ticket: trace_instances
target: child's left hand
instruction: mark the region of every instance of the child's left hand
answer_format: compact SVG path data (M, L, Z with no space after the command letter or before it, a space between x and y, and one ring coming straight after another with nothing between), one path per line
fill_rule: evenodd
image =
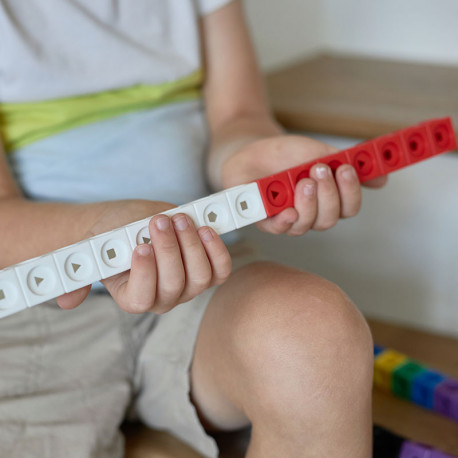
M311 229L321 231L333 227L339 219L355 216L359 212L361 204L361 186L354 168L347 164L340 166L334 175L327 165L318 163L312 167L309 178L300 180L296 186L294 208L288 208L273 217L258 223L258 227L264 231L276 234L301 235ZM222 183L225 188L247 183L255 180L336 152L334 148L321 142L302 136L280 135L274 137L257 140L245 145L227 159L222 170ZM382 187L387 181L387 177L381 177L364 184L369 187Z

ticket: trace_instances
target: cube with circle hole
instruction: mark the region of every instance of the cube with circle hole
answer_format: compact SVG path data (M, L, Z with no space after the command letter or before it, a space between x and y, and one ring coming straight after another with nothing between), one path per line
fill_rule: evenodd
M263 178L256 181L268 217L278 214L283 210L290 207L294 207L294 189L289 178L288 171L285 171L280 173Z
M100 272L95 257L88 240L60 249L56 251L52 254L61 277L64 288L66 292L70 292L98 281L103 277Z
M421 161L433 155L433 148L430 142L427 131L425 126L410 127L412 128L403 129L400 133L409 163L413 163Z
M121 228L89 239L102 279L107 278L130 269L131 265L132 250L127 233L125 229Z
M20 264L15 267L16 272L23 291L29 306L33 306L54 298L64 294L65 290L61 281L56 264L52 255L48 254Z
M191 204L185 204L187 205L182 205L173 209L172 209L162 213L165 214L171 218L173 216L179 213L182 213L186 215L191 219L197 229L198 228L200 227L199 219L197 215L197 213L193 205Z
M292 189L295 189L298 182L303 179L309 178L310 174L310 170L315 163L317 163L316 161L310 163L302 164L298 166L288 169L287 173L289 178Z
M456 138L451 118L447 118L431 120L421 124L426 127L426 128L432 149L434 154L439 154L443 152L455 150L457 146Z
M336 153L319 159L317 163L324 163L328 165L332 171L332 172L334 176L336 172L339 167L344 164L348 163L348 159L347 155L345 151L341 151L341 152Z
M151 217L146 218L127 225L125 227L132 250L135 249L138 245L143 244L147 244L151 242L149 228L149 224Z
M359 178L360 182L368 181L382 175L376 156L376 150L372 141L362 143L350 149L346 150L348 161L354 167Z
M229 189L225 193L231 209L237 228L240 228L267 218L267 216L258 187L256 183L249 183L251 184L244 185Z
M21 288L14 268L9 268L0 271L0 318L2 318L25 309L28 306L24 295Z
M236 229L236 225L224 191L199 200L193 203L194 208L196 212L199 223L199 226L208 226L214 229L217 234L223 234Z
M398 134L392 134L390 135L386 135L374 140L373 142L375 146L377 158L383 174L386 174L407 166L409 162L406 156L406 151L403 144L401 136Z

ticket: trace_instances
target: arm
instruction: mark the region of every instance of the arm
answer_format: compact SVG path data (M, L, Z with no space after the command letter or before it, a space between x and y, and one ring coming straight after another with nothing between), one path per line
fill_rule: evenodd
M228 187L254 180L331 153L335 150L328 145L302 136L286 135L271 115L262 80L244 19L241 2L237 0L203 18L202 23L206 77L204 93L211 136L211 145L207 167L210 182L215 188ZM285 232L294 235L300 235L310 229L321 230L330 228L342 217L354 216L359 210L361 201L360 185L353 167L345 164L339 168L334 179L328 166L318 164L312 168L310 178L301 180L296 188L295 208L285 210L280 214L257 225L263 230L275 233ZM368 185L377 187L384 184L387 179L381 178Z
M0 233L2 237L0 245L0 269L71 244L91 236L151 215L173 206L161 202L140 201L104 202L89 204L47 203L30 201L23 197L9 170L4 152L0 144Z
M189 218L182 215L175 215L172 222L165 216L155 216L150 224L151 245L140 245L133 253L131 270L104 280L104 284L117 303L126 311L136 313L152 310L159 313L169 310L179 303L187 301L211 285L223 282L229 275L231 268L230 257L221 239L210 228L201 228L197 231ZM103 202L91 204L46 203L30 201L24 198L9 171L4 153L0 149L0 233L2 237L0 243L0 269L71 244L92 236L150 216L173 207L169 203L141 200L130 200ZM90 290L90 285L58 298L59 305L64 308L74 308L86 298ZM159 220L168 222L163 230L155 223Z

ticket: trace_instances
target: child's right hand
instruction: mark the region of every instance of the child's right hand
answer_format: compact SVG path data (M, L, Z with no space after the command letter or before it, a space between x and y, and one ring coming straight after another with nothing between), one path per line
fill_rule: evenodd
M119 274L101 281L124 312L141 313L149 311L157 313L165 313L177 305L193 298L211 286L223 283L231 274L231 258L221 238L210 227L203 227L197 230L189 217L183 214L178 214L170 218L164 215L155 215L149 224L151 245L144 244L137 246L133 253L131 270ZM76 307L88 296L90 286L59 297L58 302L61 307L66 309Z

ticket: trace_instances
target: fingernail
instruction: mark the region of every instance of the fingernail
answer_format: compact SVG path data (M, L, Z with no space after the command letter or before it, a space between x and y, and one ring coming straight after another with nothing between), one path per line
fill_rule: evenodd
M141 256L148 256L151 252L152 249L150 245L146 244L140 244L142 245L138 245L136 248L137 253Z
M176 229L180 231L183 231L189 226L188 221L186 216L179 216L174 218L173 219L173 223Z
M156 227L161 231L164 231L168 229L170 226L170 221L168 217L167 216L163 216L158 218L155 220Z
M353 167L348 167L342 172L342 176L345 180L350 181L354 181L354 180L357 176L355 171Z
M206 229L202 231L201 232L201 237L204 242L208 242L212 240L213 238L213 233L211 229Z
M315 193L315 185L312 183L308 183L304 186L303 191L304 195L308 197L313 196Z
M325 166L317 166L315 170L316 170L316 174L319 179L323 179L328 177L329 175L329 171L327 167Z

